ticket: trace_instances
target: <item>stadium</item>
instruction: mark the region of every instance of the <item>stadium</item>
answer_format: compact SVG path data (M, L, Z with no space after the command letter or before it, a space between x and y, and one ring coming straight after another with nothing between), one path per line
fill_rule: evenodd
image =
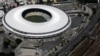
M7 14L3 20L2 20L5 27L5 28L11 32L12 32L16 34L30 38L41 38L53 36L61 33L68 29L71 24L71 20L69 16L67 16L64 12L59 9L49 6L43 5L26 5L28 6L23 6L16 8L12 10L8 13Z

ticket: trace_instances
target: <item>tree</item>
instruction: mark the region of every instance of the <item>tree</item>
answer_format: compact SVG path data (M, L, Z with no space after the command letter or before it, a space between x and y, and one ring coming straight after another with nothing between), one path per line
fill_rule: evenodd
M5 53L1 52L0 51L0 56L5 56Z
M15 40L17 44L20 44L22 41L23 40L17 39Z
M15 56L14 52L10 52L7 56Z

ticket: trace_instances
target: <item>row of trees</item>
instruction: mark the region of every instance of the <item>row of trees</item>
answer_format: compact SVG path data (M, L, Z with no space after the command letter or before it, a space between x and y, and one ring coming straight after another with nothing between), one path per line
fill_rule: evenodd
M14 52L5 53L1 52L0 51L0 56L15 56Z
M97 0L76 0L79 1L81 3L97 3L99 1Z
M43 4L44 4L43 0L40 0L36 3ZM50 4L53 2L51 0L46 0L48 1L45 3Z

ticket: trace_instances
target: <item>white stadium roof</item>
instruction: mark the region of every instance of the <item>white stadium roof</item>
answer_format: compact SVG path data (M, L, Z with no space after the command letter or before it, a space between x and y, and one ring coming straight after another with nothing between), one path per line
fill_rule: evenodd
M41 38L50 36L59 34L60 33L68 29L71 24L71 20L70 17L69 17L62 11L61 10L54 7L49 6L45 5L28 5L24 6L18 7L14 9L13 9L7 13L7 14L3 20L2 20L5 27L5 28L14 33L25 36L31 36L28 38L32 37L30 38L40 38L41 36ZM44 10L50 13L51 15L51 17L49 21L45 22L38 23L34 22L31 22L25 19L24 18L22 15L25 10L29 10L30 9L34 9L32 10L37 9Z

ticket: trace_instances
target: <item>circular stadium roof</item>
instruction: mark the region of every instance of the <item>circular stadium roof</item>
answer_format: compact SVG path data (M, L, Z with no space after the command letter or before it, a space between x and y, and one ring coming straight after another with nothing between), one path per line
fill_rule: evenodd
M5 28L14 33L24 36L28 36L28 38L42 38L50 36L56 35L68 29L71 24L71 19L62 11L61 10L54 7L49 6L45 5L27 5L25 6L18 7L14 9L13 9L7 13L7 14L3 20L2 21L5 27ZM34 16L32 17L32 21L29 17L28 19L26 18L30 16ZM39 16L41 18L36 18ZM35 21L37 20L41 20L39 21ZM34 18L35 20L33 20Z

